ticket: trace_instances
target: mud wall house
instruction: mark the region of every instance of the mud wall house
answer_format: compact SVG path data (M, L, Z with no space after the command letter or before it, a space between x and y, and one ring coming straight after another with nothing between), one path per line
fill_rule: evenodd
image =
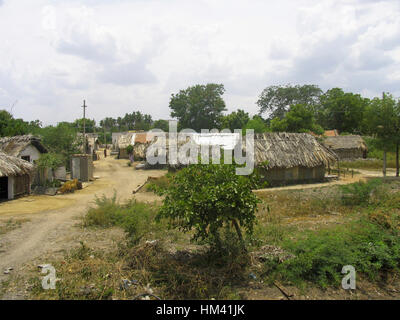
M5 200L10 200L23 195L31 193L31 181L32 175L35 169L34 165L29 162L13 156L10 156L0 151L0 201Z
M363 158L367 158L368 149L366 144L362 137L358 135L347 135L345 136L334 136L325 138L323 142L324 145L331 150L338 156L340 160L354 160Z
M273 186L300 183L309 183L323 181L325 176L326 167L331 163L335 162L337 158L335 154L319 143L312 135L305 133L264 133L264 134L255 134L254 147L255 166L259 169L263 179Z
M125 135L129 132L112 132L112 150L114 151L118 151L118 144L119 138L123 135Z
M21 135L23 136L6 137L0 138L0 151L2 151L8 155L22 159L32 163L40 158L40 155L49 151L45 147L41 142L40 138L36 137L32 135Z
M133 146L133 158L135 161L140 160L145 160L146 154L146 150L148 146L152 141L154 137L154 134L150 132L129 132L119 136L117 145L118 155L118 159L129 159L129 155L126 149L129 145Z
M81 152L84 153L85 151L89 154L92 154L98 150L100 144L98 139L99 137L99 135L95 133L87 133L85 134L86 140L85 138L86 144L86 150L85 149L83 145L80 147ZM83 142L83 133L78 133L78 140L82 140Z

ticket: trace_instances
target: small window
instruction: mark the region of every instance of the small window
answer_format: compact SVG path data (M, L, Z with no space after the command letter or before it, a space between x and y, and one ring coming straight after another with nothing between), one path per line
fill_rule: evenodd
M30 156L22 156L21 158L26 161L30 162Z

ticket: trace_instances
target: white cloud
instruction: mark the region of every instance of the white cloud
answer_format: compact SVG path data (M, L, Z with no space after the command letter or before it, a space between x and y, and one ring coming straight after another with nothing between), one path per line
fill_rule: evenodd
M15 114L28 120L40 118L46 123L75 119L80 116L82 99L87 99L89 116L98 120L106 116L118 116L139 108L157 118L169 118L168 102L171 94L197 83L217 82L225 84L226 91L225 98L229 110L244 108L253 113L257 112L255 101L263 88L271 84L300 83L311 83L319 85L324 89L337 86L370 96L379 95L383 89L400 96L400 5L398 1L326 0L317 2L309 0L271 2L259 0L210 1L206 0L135 1L75 0L0 1L0 62L0 106L8 106L18 99Z

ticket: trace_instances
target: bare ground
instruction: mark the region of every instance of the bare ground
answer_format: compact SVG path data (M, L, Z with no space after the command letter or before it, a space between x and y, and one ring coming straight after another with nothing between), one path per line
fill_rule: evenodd
M159 200L155 195L148 193L140 193L133 196L132 191L139 185L143 184L149 176L157 177L165 174L164 170L135 170L127 165L127 160L117 160L110 157L95 162L95 175L100 177L86 188L69 195L45 196L31 196L0 204L0 224L5 224L12 218L24 219L25 222L18 227L0 235L0 282L11 276L2 272L9 268L13 268L10 274L17 274L33 261L47 263L44 259L58 254L72 247L79 245L79 241L88 237L90 232L73 226L80 225L80 219L86 212L97 196L104 195L111 198L116 190L119 201L123 201L134 198L144 202L153 202ZM97 246L101 243L96 235ZM2 298L16 298L7 295Z
M116 190L119 201L123 201L134 198L140 201L150 203L161 200L151 192L139 192L133 196L132 191L145 182L149 176L156 177L163 176L167 172L163 170L135 170L127 165L127 160L116 160L110 157L95 162L95 175L100 177L86 188L73 194L53 196L31 196L0 204L0 226L7 226L6 232L0 233L0 282L9 283L9 287L0 296L4 299L23 299L28 298L29 294L27 290L28 285L26 275L32 274L32 270L37 269L37 265L47 263L55 258L62 258L69 249L79 246L82 240L92 248L106 251L114 249L118 241L124 238L123 232L117 228L101 230L90 230L80 227L81 218L92 204L96 196L104 196L111 197ZM375 287L364 292L377 292L371 295L365 294L360 291L343 295L343 290L322 291L318 289L307 290L307 293L300 292L295 288L285 288L294 294L294 299L344 299L393 298L393 293L397 298L400 287L396 285L390 293L388 289L380 291ZM347 184L369 177L381 176L380 172L357 170L361 173L353 177L349 176L340 180L328 183L301 185L267 189L255 191L261 195L287 190L308 190L335 185ZM247 299L284 299L282 292L278 288L265 286L256 282L246 288L238 288ZM340 223L340 217L334 215L323 218L323 223ZM309 217L301 223L321 223L320 217ZM9 274L3 274L4 269L13 268ZM300 223L295 218L287 223Z

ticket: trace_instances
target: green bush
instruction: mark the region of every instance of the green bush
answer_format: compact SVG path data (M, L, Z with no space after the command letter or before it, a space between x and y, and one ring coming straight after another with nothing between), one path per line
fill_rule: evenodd
M146 234L151 227L151 223L156 213L147 204L131 201L124 205L118 204L116 200L116 193L111 199L104 196L95 199L96 206L89 209L84 219L84 226L95 226L104 227L119 226L123 228L132 244L138 243L142 237Z
M340 186L342 194L342 203L345 205L368 205L373 192L383 184L382 180L378 179L374 179L367 182L360 181L352 184Z
M240 226L244 227L250 235L253 231L253 226L255 219L255 214L259 200L252 191L256 184L257 176L242 176L236 175L236 166L223 164L219 165L204 165L200 164L187 167L178 172L173 178L168 189L164 193L166 197L156 219L167 218L172 228L177 228L185 232L195 229L193 240L210 240L214 243L219 241L219 230L224 226L233 226L242 245L243 241Z
M286 282L298 285L308 282L315 283L324 288L330 285L339 285L343 275L341 271L343 266L348 265L354 266L357 272L363 273L373 280L377 278L381 272L398 271L400 266L400 240L398 233L394 233L367 219L362 218L349 227L340 227L333 229L307 233L304 238L296 241L285 241L283 247L295 256L280 263L274 260L267 261L264 266L264 272L272 279L278 278Z

